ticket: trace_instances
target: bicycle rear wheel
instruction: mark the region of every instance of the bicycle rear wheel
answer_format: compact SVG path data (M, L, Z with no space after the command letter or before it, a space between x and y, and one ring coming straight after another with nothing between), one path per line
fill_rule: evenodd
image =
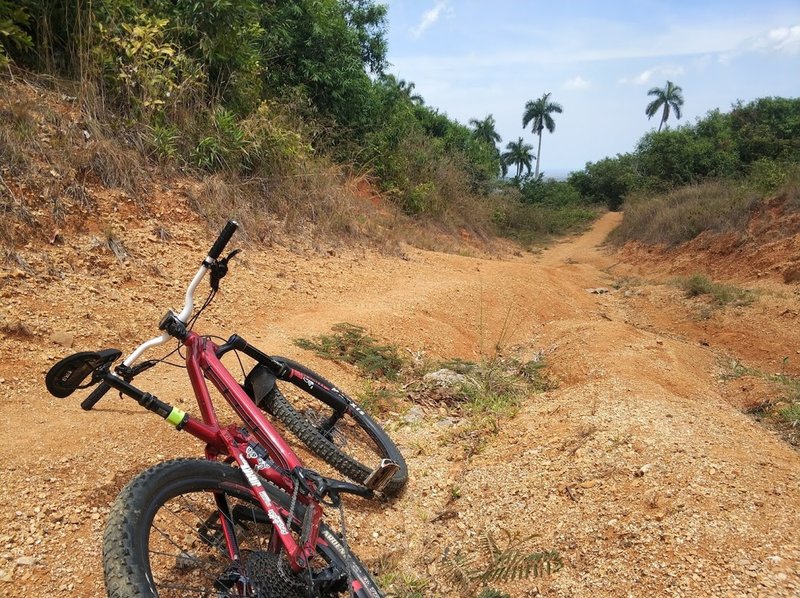
M326 526L322 526L316 555L311 561L309 571L293 573L280 551L280 543L273 536L273 525L255 500L242 472L226 464L202 460L176 460L157 465L140 474L123 489L113 505L104 538L103 559L107 592L110 598L167 598L205 596L214 597L300 598L307 596L337 596L350 592L361 598L383 596L363 564L344 548L338 536ZM229 559L226 539L220 523L220 498L233 527L240 557L237 562ZM288 511L290 497L280 490L265 483L265 489L273 501ZM298 504L295 509L295 519L302 520L303 506Z
M351 399L338 390L336 386L312 370L299 363L284 357L276 356L274 360L299 373L305 382L294 389L284 386L286 390L282 391L276 386L261 404L267 412L276 417L316 455L347 477L358 483L363 483L372 470L385 458L395 461L400 467L383 491L386 495L397 496L408 481L408 471L406 463L398 448L381 426ZM338 400L333 407L312 395L307 390L320 383L333 391Z

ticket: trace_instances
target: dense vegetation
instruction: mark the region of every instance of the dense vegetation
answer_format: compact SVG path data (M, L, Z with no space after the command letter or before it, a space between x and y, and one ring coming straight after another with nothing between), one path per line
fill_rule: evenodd
M425 103L412 84L386 73L386 7L371 0L286 0L276 3L259 0L97 0L89 4L63 0L0 0L0 66L12 61L21 68L79 82L78 96L94 139L118 139L153 163L210 177L211 196L225 197L227 183L242 189L242 210L256 214L276 209L262 198L281 198L284 214L308 196L309 214L316 219L326 210L312 204L323 192L314 178L366 175L410 217L504 234L528 241L581 226L593 218L599 205L618 210L626 198L637 200L708 180L742 181L764 193L779 187L800 157L800 99L769 98L734 106L730 113L714 111L694 124L661 131L671 113L679 118L683 97L675 83L649 90L648 117L660 113L659 130L644 135L632 152L591 163L562 182L545 179L540 167L542 132L555 130L553 115L564 111L547 93L525 105L521 122L539 137L537 155L522 137L500 153L493 115L472 119L467 127ZM0 153L13 154L8 142L16 133L0 133ZM209 217L216 210L200 198L195 206ZM111 160L111 143L93 161ZM24 113L4 120L26 121Z
M633 152L587 164L585 169L570 176L569 183L588 199L605 202L611 210L619 208L626 196L669 192L679 187L714 180L738 181L761 193L771 193L784 183L800 161L800 99L762 98L746 104L739 102L727 113L712 111L694 124L644 135Z
M23 0L21 5L0 0L0 41L13 61L26 68L81 79L84 100L91 115L134 143L153 159L201 169L249 177L285 174L308 159L324 157L377 175L380 185L410 214L437 213L458 195L485 192L501 169L495 144L430 107L412 93L413 85L386 74L385 6L366 0L290 0L274 4L255 0L99 0L93 3L76 3L65 0Z

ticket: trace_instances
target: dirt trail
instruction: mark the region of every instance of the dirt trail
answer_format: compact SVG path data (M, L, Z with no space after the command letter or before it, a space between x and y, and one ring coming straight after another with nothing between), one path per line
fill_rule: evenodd
M621 216L608 213L589 232L534 255L493 260L409 250L406 260L352 251L310 256L282 250L248 251L223 284L225 290L207 314L205 329L226 334L234 329L271 352L295 355L355 392L364 386L350 369L314 358L293 346L292 339L328 331L333 322L357 323L419 355L473 359L494 351L543 354L559 388L532 399L468 460L459 428L442 422L446 412L431 411L421 420L405 423L400 413L387 423L408 459L412 477L405 496L390 506L359 512L359 503L350 504L351 541L364 558L391 560L397 588L430 579L423 595L465 595L444 582L441 560L444 549L474 551L481 533L508 530L527 549L558 549L566 567L554 576L502 586L513 596L800 596L800 454L739 410L719 380L721 356L737 349L737 342L717 345L680 299L659 287L645 286L634 292L613 289L619 258L598 247ZM135 258L122 266L83 236L60 248L22 250L30 264L60 264L63 277L39 278L10 271L0 282L0 298L6 333L0 340L0 416L4 423L0 477L0 596L99 596L102 592L99 556L101 531L108 505L124 482L147 465L176 455L198 455L198 445L127 402L110 397L94 413L81 413L77 400L57 401L46 395L39 380L52 362L69 351L49 340L55 330L74 335L73 351L113 345L124 350L149 335L165 307L179 300L187 268L206 247L199 225L187 228L167 223L176 236L167 253L146 228L130 221L120 236ZM142 376L142 386L189 407L180 371L164 368ZM764 363L798 348L790 331L777 340L768 331L747 339L747 347L762 347ZM797 298L774 295L739 319L766 322L779 301L796 310ZM716 326L729 332L739 325L735 313L717 317Z

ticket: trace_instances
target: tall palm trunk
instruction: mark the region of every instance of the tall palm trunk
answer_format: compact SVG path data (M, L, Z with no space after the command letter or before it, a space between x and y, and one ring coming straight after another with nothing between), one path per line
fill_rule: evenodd
M538 131L538 147L536 157L536 161L535 178L538 179L540 168L541 145L542 141L542 133L543 127L540 127Z

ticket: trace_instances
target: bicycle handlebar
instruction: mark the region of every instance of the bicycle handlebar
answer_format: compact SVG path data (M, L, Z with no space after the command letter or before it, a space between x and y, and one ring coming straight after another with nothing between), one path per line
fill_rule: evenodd
M213 265L228 243L239 226L236 221L229 220L220 232L208 254L187 288L183 309L177 317L182 323L187 324L194 307L194 292L209 268ZM122 362L124 366L131 367L144 351L167 342L171 337L170 333L165 333L142 343ZM88 411L112 388L106 381L101 381L100 385L81 403L81 408Z
M112 388L106 381L101 381L99 385L81 404L81 408L84 410L91 410L96 403Z
M220 232L208 254L189 285L186 292L184 305L182 310L176 317L186 325L194 307L194 292L208 270L215 262L224 249L239 226L235 220L229 220ZM138 359L145 350L163 344L172 337L166 333L146 341L140 345L124 360L123 365L130 367Z
M220 232L218 237L208 254L209 259L216 260L222 252L239 226L237 222L233 220L229 220Z

